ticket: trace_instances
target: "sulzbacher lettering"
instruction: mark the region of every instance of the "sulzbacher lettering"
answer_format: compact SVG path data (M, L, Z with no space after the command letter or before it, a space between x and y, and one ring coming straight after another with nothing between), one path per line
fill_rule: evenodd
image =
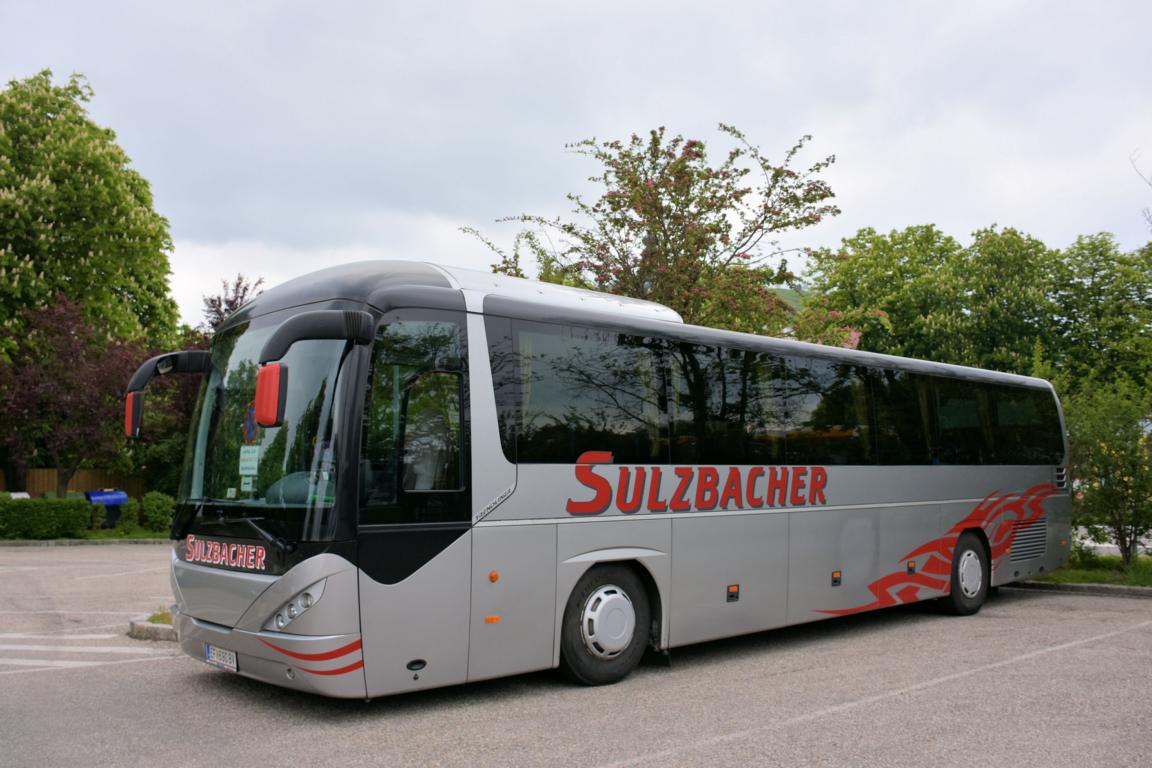
M189 534L185 541L186 545L185 561L199 563L262 571L266 570L265 562L266 554L265 548L259 545L226 543L220 541L200 539Z
M580 455L575 466L575 478L592 493L587 500L567 499L566 512L575 515L601 514L611 507L625 514L632 514L643 508L652 513L668 511L750 509L826 504L827 470L821 466L754 466L749 468L731 467L723 474L719 468L711 466L681 466L670 469L676 479L670 496L666 499L660 496L665 467L621 466L614 471L602 465L611 465L614 456L608 451L589 451Z

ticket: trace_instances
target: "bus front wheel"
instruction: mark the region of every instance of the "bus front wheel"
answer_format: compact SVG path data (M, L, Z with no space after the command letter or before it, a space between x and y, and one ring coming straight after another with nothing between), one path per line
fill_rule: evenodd
M955 615L971 615L979 611L985 600L990 584L990 566L984 545L976 535L967 531L958 538L953 555L950 594L942 599L942 604L946 612Z
M560 667L567 678L585 685L601 685L615 683L629 674L639 663L647 644L650 621L650 611L644 586L634 572L626 566L608 565L593 568L584 575L573 590L566 605L562 622Z

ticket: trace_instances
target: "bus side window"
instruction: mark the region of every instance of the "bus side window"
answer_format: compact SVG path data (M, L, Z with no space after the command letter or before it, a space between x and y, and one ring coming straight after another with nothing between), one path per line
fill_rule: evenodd
M410 383L405 399L402 440L403 489L408 492L461 490L461 440L462 434L460 414L462 378L457 372L431 371L419 375Z
M923 465L931 462L928 440L931 430L928 411L924 406L925 394L929 392L929 382L925 377L896 369L873 369L868 372L875 406L877 437L879 449L879 463L886 465Z
M463 407L466 379L464 349L464 325L458 313L413 309L402 310L386 319L377 334L365 408L360 467L360 524L432 523L469 521L466 418Z
M988 421L987 397L978 383L963 380L936 378L933 383L936 397L937 431L936 455L940 464L963 465L979 465L992 462L991 433Z
M677 463L752 464L779 464L784 458L784 433L781 427L781 405L776 382L781 374L781 360L769 354L743 349L700 344L683 343L672 345L668 348L673 395L671 399L672 461Z
M787 462L791 464L867 465L876 463L869 391L864 371L858 367L820 358L791 357L786 357L786 373L781 382L785 421Z

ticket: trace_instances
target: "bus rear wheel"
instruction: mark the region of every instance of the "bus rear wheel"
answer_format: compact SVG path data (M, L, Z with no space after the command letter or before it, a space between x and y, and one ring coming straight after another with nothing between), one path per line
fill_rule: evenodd
M614 683L624 678L636 667L644 653L648 638L650 619L650 610L644 586L632 570L620 564L594 567L582 577L568 599L562 621L560 666L564 675L571 680L586 685L601 685Z
M984 545L976 535L967 531L958 538L953 555L950 594L940 600L946 613L961 616L974 614L979 611L985 600L990 586L990 566Z

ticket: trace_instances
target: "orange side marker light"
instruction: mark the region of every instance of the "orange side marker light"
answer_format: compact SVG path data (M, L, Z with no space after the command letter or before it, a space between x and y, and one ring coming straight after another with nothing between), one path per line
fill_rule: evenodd
M501 621L501 617L498 615L491 615L484 617L484 622L487 624L496 624Z

